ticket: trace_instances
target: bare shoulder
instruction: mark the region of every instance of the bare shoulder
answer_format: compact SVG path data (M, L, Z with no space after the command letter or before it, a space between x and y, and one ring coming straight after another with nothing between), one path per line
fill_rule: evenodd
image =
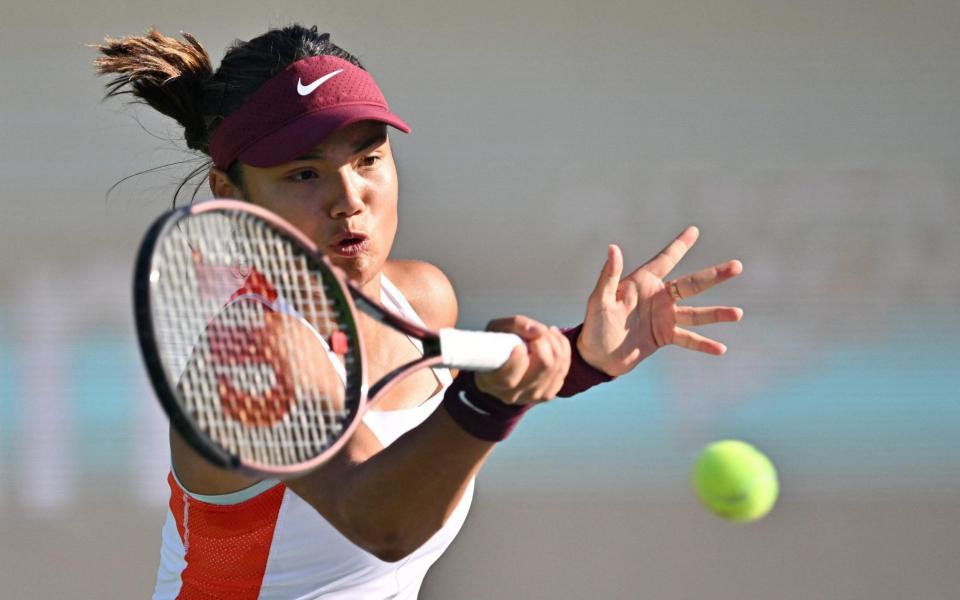
M384 273L399 289L417 313L430 328L453 327L456 323L458 312L458 306L453 286L445 274L436 266L426 262L410 260L390 260L384 266Z

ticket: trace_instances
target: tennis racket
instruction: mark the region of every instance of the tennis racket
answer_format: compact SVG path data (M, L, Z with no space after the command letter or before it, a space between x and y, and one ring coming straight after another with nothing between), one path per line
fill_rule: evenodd
M167 212L150 227L139 250L134 277L134 306L139 343L149 376L161 404L178 433L206 459L222 467L264 476L292 476L312 470L336 453L357 426L364 411L386 393L392 385L415 370L440 366L470 370L491 370L502 366L522 339L511 334L444 329L434 333L386 309L363 294L298 229L267 210L239 201L213 200ZM369 316L423 343L424 356L397 368L368 388L362 339L357 324L357 308Z

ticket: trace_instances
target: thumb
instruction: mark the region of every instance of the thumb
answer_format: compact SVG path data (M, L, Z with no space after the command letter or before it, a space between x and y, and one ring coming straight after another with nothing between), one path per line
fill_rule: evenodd
M610 302L615 300L618 286L622 275L623 267L623 257L621 249L615 244L608 245L607 257L596 285L590 296L591 301Z

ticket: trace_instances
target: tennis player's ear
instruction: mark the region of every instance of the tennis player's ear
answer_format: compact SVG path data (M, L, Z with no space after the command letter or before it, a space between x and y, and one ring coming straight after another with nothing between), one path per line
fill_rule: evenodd
M242 191L231 180L226 172L215 167L211 167L208 178L211 191L214 198L221 199L243 199Z

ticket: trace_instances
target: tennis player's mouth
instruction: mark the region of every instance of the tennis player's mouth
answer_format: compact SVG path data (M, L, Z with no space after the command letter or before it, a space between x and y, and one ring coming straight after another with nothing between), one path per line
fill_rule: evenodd
M330 252L335 255L339 256L348 257L356 256L366 251L369 246L369 239L365 234L357 232L346 232L336 235L329 245Z

